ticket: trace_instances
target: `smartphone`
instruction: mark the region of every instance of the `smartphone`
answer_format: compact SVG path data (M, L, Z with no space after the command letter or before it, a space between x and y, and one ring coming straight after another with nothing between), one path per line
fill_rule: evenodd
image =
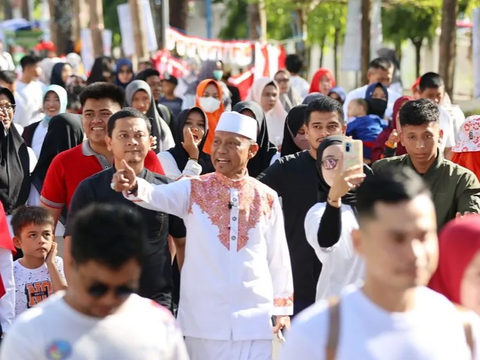
M358 170L354 171L352 174L363 174L363 144L361 140L357 140L346 138L343 143L343 172L355 166L359 166Z

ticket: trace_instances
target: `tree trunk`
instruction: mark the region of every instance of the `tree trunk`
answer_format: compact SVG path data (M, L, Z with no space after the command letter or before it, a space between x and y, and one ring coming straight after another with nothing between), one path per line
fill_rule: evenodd
M298 23L298 27L300 31L301 39L297 40L296 43L297 53L300 57L306 61L308 54L306 44L304 40L303 39L308 30L307 27L307 12L302 9L298 9L300 10L296 10L296 16Z
M49 6L51 21L50 20L51 39L57 49L57 53L61 55L66 54L69 46L69 43L72 38L72 24L73 14L72 9L73 5L72 0L49 0Z
M103 7L102 0L89 0L90 24L91 33L93 46L94 56L96 58L104 55L103 44L103 34L104 26L103 11Z
M31 20L31 16L30 1L28 0L21 0L20 5L21 3L21 15L25 20L30 21Z
M137 0L129 0L129 4L132 17L132 21L133 33L135 41L135 48L136 56L140 59L149 57L147 46L146 32L145 27L145 23L143 20L143 13L141 9L140 2Z
M440 45L439 66L439 73L443 78L445 85L445 89L452 99L453 101L453 91L456 49L456 22L458 11L458 0L443 0Z
M401 64L402 56L402 43L401 41L397 41L395 44L395 51L399 60L400 65Z
M4 20L9 20L13 18L13 12L12 1L10 0L5 0L3 1L4 11Z
M340 29L337 25L335 28L334 37L333 56L334 54L334 76L337 80L338 82L339 78L338 63L338 51L340 39Z
M185 31L187 26L188 10L188 0L170 0L169 2L170 8L169 6L170 24L171 26ZM162 19L161 6L158 6L159 10L158 18Z
M325 52L324 51L326 40L326 36L325 36L321 39L320 44L320 60L319 67L323 67L324 55Z
M362 81L365 85L369 82L367 76L370 59L370 41L371 23L372 11L371 0L362 0L362 12L361 29L362 33L361 54L361 59Z
M423 38L419 40L412 40L412 42L415 48L416 60L416 77L417 79L420 75L421 59L421 51L423 43Z
M266 31L267 33L265 2L264 0L256 0L255 2L248 5L248 19L250 31L250 39L255 40L266 41L267 37Z

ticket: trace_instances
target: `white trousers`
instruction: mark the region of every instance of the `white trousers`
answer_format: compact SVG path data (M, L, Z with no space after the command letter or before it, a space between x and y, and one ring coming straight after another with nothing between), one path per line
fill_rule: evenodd
M190 359L191 360L272 360L272 340L237 341L229 341L209 340L190 337L185 337L185 342Z

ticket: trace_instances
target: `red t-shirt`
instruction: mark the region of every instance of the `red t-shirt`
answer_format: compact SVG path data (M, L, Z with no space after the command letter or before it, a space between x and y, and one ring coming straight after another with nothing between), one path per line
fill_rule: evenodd
M49 207L60 209L66 204L68 209L77 186L83 180L111 166L107 163L101 164L99 159L91 149L87 141L75 147L60 153L54 158L48 169L42 190L40 199L43 204ZM152 172L163 175L164 173L162 166L156 155L153 151L149 151L145 159L145 167Z

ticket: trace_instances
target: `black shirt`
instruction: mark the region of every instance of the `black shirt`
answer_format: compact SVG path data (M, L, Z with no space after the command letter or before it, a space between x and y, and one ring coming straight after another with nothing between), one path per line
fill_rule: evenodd
M124 198L123 194L111 189L111 183L115 169L112 167L87 178L80 183L75 192L70 205L66 227L65 236L72 235L72 224L75 214L81 209L94 202L111 204L118 203L128 206L140 213L148 227L148 239L147 256L142 266L139 295L151 299L172 310L172 292L173 288L171 258L168 245L168 234L176 238L183 238L187 234L183 221L177 217L160 212L145 209ZM138 176L153 184L166 184L172 182L167 177L153 173L144 168Z
M292 155L285 156L278 160L257 177L262 182L275 190L282 199L282 204L285 223L285 228L292 266L295 300L312 304L315 302L316 288L321 269L321 264L312 248L307 242L304 225L306 215L310 208L318 202L319 180L315 160L306 150Z

